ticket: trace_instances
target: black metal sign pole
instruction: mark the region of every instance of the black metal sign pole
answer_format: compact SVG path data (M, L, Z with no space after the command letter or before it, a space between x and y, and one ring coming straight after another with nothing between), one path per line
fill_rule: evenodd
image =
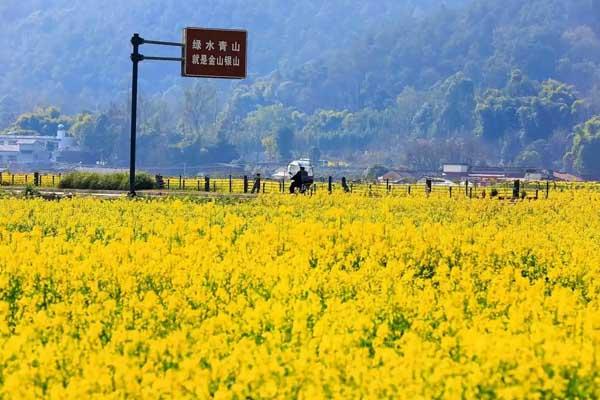
M131 37L131 43L133 46L133 53L131 54L132 68L132 88L131 121L130 144L130 162L129 185L129 197L136 197L135 186L136 149L137 108L138 76L138 63L144 60L165 61L173 61L182 62L184 58L158 57L146 57L139 53L139 46L143 44L151 44L169 46L184 47L181 43L168 42L145 40L136 33Z
M132 88L131 121L130 144L130 161L129 188L130 186L129 195L132 197L136 195L135 190L135 177L136 155L136 137L137 115L137 100L138 78L138 65L142 58L139 52L139 46L143 44L143 40L137 33L132 36L131 42L133 46L133 53L131 54L132 66Z

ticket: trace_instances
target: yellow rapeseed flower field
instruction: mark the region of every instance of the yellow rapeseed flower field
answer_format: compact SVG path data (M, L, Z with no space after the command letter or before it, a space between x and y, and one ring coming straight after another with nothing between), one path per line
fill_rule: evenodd
M56 202L5 198L0 203L0 399L175 398L260 399L373 398L427 399L516 398L598 398L600 394L600 193L580 190L552 193L551 199L513 203L489 199L402 197L375 197L318 194L312 197L268 195L249 201L149 200L103 200L78 198Z

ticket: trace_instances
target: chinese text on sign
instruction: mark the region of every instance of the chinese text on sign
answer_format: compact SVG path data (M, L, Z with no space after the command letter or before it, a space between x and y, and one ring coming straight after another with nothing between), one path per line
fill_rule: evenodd
M240 30L222 30L198 28L186 28L184 32L184 58L182 72L183 76L241 79L246 78L247 54L247 32Z

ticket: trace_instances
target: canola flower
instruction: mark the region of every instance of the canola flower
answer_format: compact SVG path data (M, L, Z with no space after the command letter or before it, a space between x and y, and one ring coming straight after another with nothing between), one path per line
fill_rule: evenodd
M200 399L433 398L596 398L600 396L600 304L600 193L580 190L553 194L549 200L512 203L486 199L402 197L371 198L357 195L267 196L244 202L173 200L106 201L79 198L54 202L5 198L0 203L0 399L45 398L196 398Z

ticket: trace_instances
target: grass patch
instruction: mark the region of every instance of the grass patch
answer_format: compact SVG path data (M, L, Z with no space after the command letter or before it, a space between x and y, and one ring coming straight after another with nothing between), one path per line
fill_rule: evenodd
M110 190L129 190L129 174L125 173L117 173L105 174L85 172L72 172L63 176L59 184L59 188L68 189ZM155 188L155 181L148 173L136 173L135 190L146 190Z

